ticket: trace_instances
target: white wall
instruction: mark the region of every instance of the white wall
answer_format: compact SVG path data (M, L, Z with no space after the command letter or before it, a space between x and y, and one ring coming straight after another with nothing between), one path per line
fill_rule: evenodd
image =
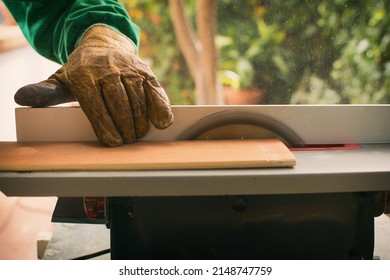
M60 66L60 65L50 61L37 54L29 45L25 47L19 48L10 51L0 52L0 141L15 141L16 139L15 117L14 110L17 105L14 101L14 93L21 87L25 85L38 82L44 80L57 70Z

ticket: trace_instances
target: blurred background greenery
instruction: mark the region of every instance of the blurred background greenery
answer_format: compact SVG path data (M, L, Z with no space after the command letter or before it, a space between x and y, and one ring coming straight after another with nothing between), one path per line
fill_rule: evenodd
M224 73L234 73L238 80L232 84L243 89L258 89L266 93L262 103L283 104L309 104L390 103L390 0L365 1L361 0L266 0L262 1L248 0L218 0L217 22L218 26L216 41L219 54L219 71L222 83L229 84ZM140 53L141 57L147 61L168 93L173 104L194 104L194 84L184 59L179 50L169 11L168 0L121 0L135 23L142 29ZM195 0L185 0L188 17L193 19L195 11Z

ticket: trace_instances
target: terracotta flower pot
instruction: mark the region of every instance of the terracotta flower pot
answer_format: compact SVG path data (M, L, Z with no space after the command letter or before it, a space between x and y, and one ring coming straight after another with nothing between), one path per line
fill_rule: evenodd
M260 89L249 90L235 89L234 88L225 86L223 89L224 89L225 104L230 105L240 105L261 104L262 102L264 92Z

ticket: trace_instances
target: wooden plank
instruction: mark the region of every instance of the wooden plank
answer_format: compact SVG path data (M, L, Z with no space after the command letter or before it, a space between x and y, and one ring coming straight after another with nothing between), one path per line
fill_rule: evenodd
M0 142L0 171L40 171L63 170L151 170L196 169L245 168L272 167L290 167L295 165L295 157L279 139L257 139L255 140L224 140L202 141L173 141L151 142L138 142L134 144L111 148L104 148L96 142Z

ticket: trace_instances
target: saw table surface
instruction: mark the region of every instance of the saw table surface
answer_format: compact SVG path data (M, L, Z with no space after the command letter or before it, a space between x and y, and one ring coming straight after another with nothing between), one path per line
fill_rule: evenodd
M390 190L390 144L374 144L370 145L361 145L359 149L347 150L292 151L297 165L293 168L262 168L240 169L178 170L141 170L119 171L40 171L26 172L4 171L0 172L0 190L9 196L158 196L187 196L210 195L272 194L347 192L364 191L379 191Z
M224 168L167 170L99 170L5 171L0 171L0 191L10 196L179 196L257 194L282 194L378 191L390 191L390 132L388 122L390 115L390 105L309 105L305 106L283 105L235 106L172 106L176 121L166 130L151 129L143 141L181 141L196 139L201 135L209 136L208 132L217 127L228 127L219 135L232 140L224 133L234 129L225 125L234 123L236 131L240 131L240 124L246 124L267 129L279 136L292 146L323 144L356 144L361 148L349 150L307 150L291 151L297 162L294 167L260 168ZM19 142L30 141L96 141L93 131L81 109L77 107L65 107L61 108L20 108L16 109L17 138ZM240 134L238 139L261 138L256 135Z

